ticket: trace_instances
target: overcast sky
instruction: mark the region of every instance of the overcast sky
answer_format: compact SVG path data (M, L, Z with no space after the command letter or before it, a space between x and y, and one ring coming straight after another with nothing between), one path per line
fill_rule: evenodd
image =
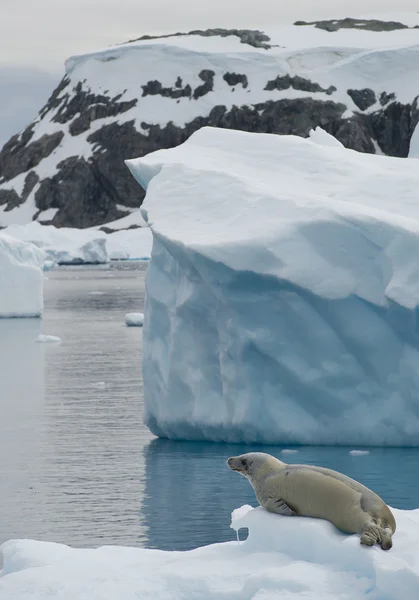
M218 26L258 28L268 25L300 19L346 16L358 16L368 13L376 13L419 10L419 0L203 0L0 0L0 66L26 66L35 65L39 68L62 74L64 60L71 54L80 53L137 37L145 33L158 33Z

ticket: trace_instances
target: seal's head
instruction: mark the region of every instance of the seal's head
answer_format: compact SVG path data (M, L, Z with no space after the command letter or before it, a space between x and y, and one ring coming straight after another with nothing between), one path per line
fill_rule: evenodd
M259 478L267 475L278 469L278 468L286 465L274 457L268 454L260 452L252 452L241 455L235 457L231 457L227 460L227 464L230 469L237 472L250 479L255 477Z

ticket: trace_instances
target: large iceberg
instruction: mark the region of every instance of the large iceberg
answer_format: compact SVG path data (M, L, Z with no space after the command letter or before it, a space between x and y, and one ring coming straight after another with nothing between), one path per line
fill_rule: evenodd
M20 241L0 231L0 318L9 317L40 317L43 309L43 265L45 257L44 252L32 244Z
M361 154L344 148L319 131L310 139L203 128L180 147L159 151L128 162L129 169L148 193L141 210L153 233L152 259L147 272L147 296L144 327L144 364L145 422L157 436L173 438L298 444L419 445L419 206L418 202L419 174L416 160Z
M0 600L47 600L54 598L61 600L132 600L136 599L171 600L298 600L302 598L320 600L417 600L419 585L419 557L417 543L419 532L419 510L407 511L394 510L398 525L393 548L390 552L360 546L358 536L341 535L330 523L314 519L282 517L268 513L262 509L243 506L233 512L231 527L237 531L246 527L250 533L244 543L235 541L207 546L186 552L178 552L106 546L95 549L75 549L64 545L28 540L14 540L3 544L4 569L0 574Z

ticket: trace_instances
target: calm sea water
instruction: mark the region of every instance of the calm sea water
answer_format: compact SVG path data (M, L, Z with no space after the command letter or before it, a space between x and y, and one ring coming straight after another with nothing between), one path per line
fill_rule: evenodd
M296 454L280 455L281 447L252 447L224 444L176 442L155 439L142 423L143 395L141 375L142 330L124 327L124 313L143 310L145 263L128 263L100 268L64 268L48 273L45 285L45 315L43 320L0 320L0 543L11 538L29 538L54 541L76 546L96 546L105 544L132 545L166 549L189 549L200 545L234 539L236 534L229 528L231 510L245 503L257 505L248 481L225 468L225 460L229 455L257 449L267 451L287 461L322 465L340 470L373 488L392 506L403 508L419 508L419 449L372 449L367 456L350 456L348 448L302 447ZM63 338L61 344L40 344L32 342L40 331Z

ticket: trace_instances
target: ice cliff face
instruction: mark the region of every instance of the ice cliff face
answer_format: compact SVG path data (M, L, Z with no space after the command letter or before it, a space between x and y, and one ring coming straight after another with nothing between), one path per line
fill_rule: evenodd
M403 15L402 21L353 20L327 21L279 28L275 31L211 30L136 40L95 53L69 58L65 76L37 117L25 130L8 141L0 154L0 227L13 223L23 224L35 220L56 225L83 228L103 224L122 217L141 204L143 196L125 168L124 160L181 144L195 131L205 125L247 131L308 136L310 129L319 125L348 147L363 152L405 157L408 153L411 135L419 119L417 104L419 73L419 16Z
M144 327L144 361L145 421L155 434L169 438L309 444L419 445L419 331L417 322L419 299L419 210L417 200L419 177L416 160L360 154L346 148L320 130L309 141L298 137L247 133L204 128L176 149L160 151L128 163L133 174L148 193L141 209L152 230L154 239L151 262L147 274L147 302Z
M0 232L0 318L23 317L41 317L43 309L43 266L45 255L43 251L32 244L22 241Z

